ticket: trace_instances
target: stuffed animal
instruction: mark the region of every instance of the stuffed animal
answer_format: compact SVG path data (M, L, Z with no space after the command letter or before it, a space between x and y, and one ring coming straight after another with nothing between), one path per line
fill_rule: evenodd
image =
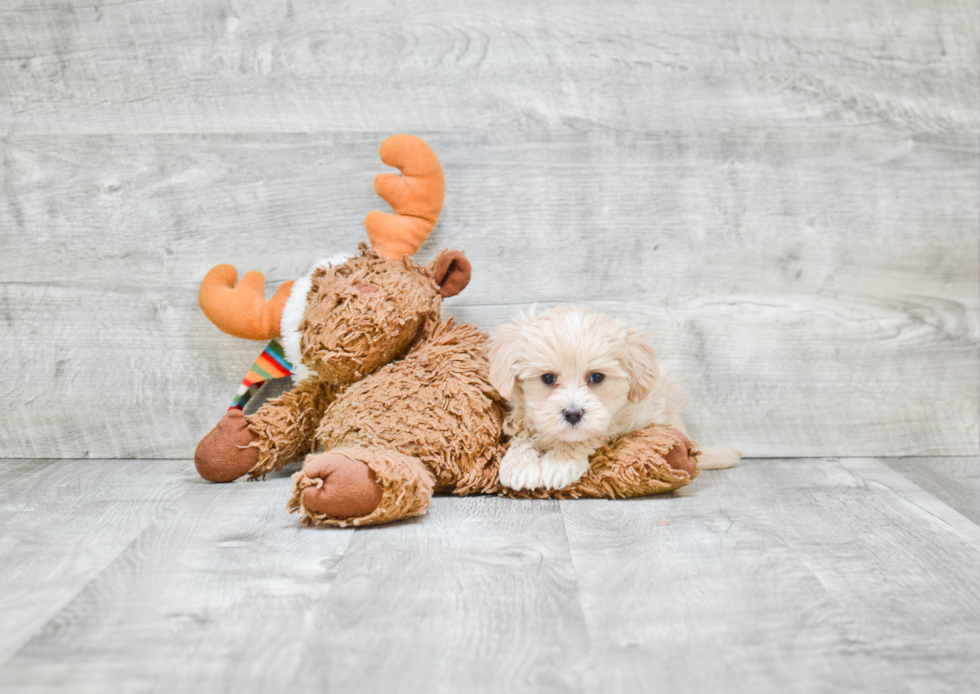
M425 513L433 493L500 494L528 498L632 497L673 490L689 483L697 474L697 450L686 437L666 427L655 426L630 434L594 453L588 473L568 488L514 493L501 487L496 470L505 447L502 431L504 404L488 380L487 336L472 325L441 320L441 300L459 293L469 282L472 267L462 252L444 249L427 265L417 265L411 260L437 222L445 193L442 166L430 147L415 136L396 135L383 142L379 157L402 173L377 175L375 191L392 205L395 215L372 211L365 220L371 247L361 243L358 255L334 264L325 261L295 283L284 283L267 302L261 273L248 272L236 286L237 272L231 265L218 265L204 278L199 295L202 310L217 327L235 336L252 339L276 339L250 373L239 396L247 395L266 372L293 372L295 387L247 416L241 412L241 396L195 450L195 464L202 478L223 483L247 475L254 480L305 456L289 505L307 525L375 525Z

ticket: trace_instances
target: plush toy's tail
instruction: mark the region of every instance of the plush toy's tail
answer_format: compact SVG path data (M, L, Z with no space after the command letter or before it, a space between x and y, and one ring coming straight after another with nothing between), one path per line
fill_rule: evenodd
M713 469L721 469L735 466L742 455L741 451L733 448L721 447L708 447L702 449L698 461L698 467L700 470Z

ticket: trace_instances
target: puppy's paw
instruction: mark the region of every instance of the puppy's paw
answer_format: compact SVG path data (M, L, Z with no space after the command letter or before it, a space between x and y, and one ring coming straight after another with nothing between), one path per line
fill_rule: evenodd
M537 488L543 486L541 475L540 455L534 447L529 444L520 442L512 444L502 459L499 470L499 477L502 485L516 491Z
M577 458L571 457L566 453L560 453L553 450L542 455L540 462L540 473L543 486L550 489L560 489L573 483L582 477L589 468L589 462L588 457Z

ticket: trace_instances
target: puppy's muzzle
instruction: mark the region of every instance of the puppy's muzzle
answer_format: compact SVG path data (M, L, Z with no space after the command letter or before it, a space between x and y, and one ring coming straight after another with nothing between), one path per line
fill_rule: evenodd
M563 410L562 414L565 421L574 426L584 417L584 410L577 408L568 408Z

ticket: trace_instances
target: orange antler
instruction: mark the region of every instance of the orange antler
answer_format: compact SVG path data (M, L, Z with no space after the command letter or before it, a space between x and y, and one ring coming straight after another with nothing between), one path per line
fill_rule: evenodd
M260 272L252 271L245 274L236 286L238 274L234 265L222 264L211 269L203 280L199 292L199 303L206 316L221 330L237 337L256 340L270 339L281 334L280 324L282 312L293 285L292 281L283 283L269 301L265 301L265 278Z
M382 257L398 260L407 255L413 255L422 245L438 221L444 197L445 187L442 167L433 150L421 139L412 135L402 134L387 138L380 147L379 155L383 162L400 170L402 175L385 173L377 175L374 183L376 192L390 204L396 214L373 211L368 214L365 221L368 235L374 249Z

